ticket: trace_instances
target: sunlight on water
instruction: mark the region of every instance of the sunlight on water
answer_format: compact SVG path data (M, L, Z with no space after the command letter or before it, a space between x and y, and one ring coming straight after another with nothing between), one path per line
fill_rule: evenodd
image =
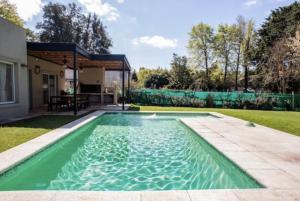
M15 169L0 177L0 190L108 190L121 191L150 190L173 190L206 189L253 188L260 188L258 184L204 141L196 134L185 126L179 121L179 117L196 117L197 115L177 114L119 114L106 114L76 131L71 135L48 149L42 152ZM200 118L207 118L207 115L198 115Z

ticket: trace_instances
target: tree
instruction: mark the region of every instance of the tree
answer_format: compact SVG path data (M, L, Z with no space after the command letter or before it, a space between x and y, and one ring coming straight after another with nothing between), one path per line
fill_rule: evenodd
M266 63L269 57L268 52L268 48L272 46L275 41L279 40L283 37L294 37L297 30L298 30L300 18L300 3L296 1L288 6L283 7L279 7L278 9L272 11L270 15L262 25L258 32L259 37L258 46L255 59L257 63L262 64Z
M257 66L258 80L265 85L262 86L270 90L284 92L288 90L300 90L294 87L296 81L291 74L292 70L296 76L295 68L298 64L294 61L299 60L290 55L298 55L298 51L295 45L300 45L297 41L292 44L293 39L297 39L297 34L299 30L300 22L300 3L296 1L295 2L287 6L279 8L271 12L270 16L267 18L258 31L258 39L255 51L255 56L253 59ZM286 61L293 61L292 63Z
M241 51L243 42L245 38L246 28L246 21L243 16L238 16L235 30L235 34L234 38L236 46L235 44L235 48L236 57L235 77L235 89L237 92L238 88L238 79L239 71L241 56Z
M249 72L249 66L251 65L254 52L255 43L256 39L256 34L254 30L254 24L253 20L249 20L247 23L246 31L245 33L245 37L242 43L242 59L243 59L242 63L244 70L244 91L246 91L248 90Z
M164 73L160 73L162 74L152 74L148 75L144 83L144 86L147 88L154 88L159 89L164 87L168 85L169 83L169 78L168 74Z
M78 7L75 3L71 3L66 6L62 4L58 3L53 3L51 2L43 7L44 14L43 15L43 21L37 24L36 28L40 30L39 36L42 42L74 42L80 45L92 53L105 54L109 53L109 49L112 45L112 42L108 35L106 31L106 27L102 23L99 17L95 14L89 13L85 15L80 7Z
M25 26L23 21L19 16L17 12L17 10L16 5L9 3L9 1L7 0L0 0L0 16L8 20L21 27Z
M0 17L2 17L7 20L25 29L27 42L28 41L37 41L37 38L34 32L27 28L24 28L24 22L19 16L17 12L16 5L12 4L6 0L0 0Z
M300 40L300 30L295 37L284 37L274 43L272 47L269 49L270 53L269 52L270 57L268 59L267 64L268 68L264 68L263 71L264 78L263 81L265 87L274 91L284 93L288 91L292 91L296 90L293 84L296 83L300 83Z
M209 25L202 23L197 24L199 25L193 26L192 30L189 34L190 36L189 43L188 47L192 56L192 59L195 60L198 65L203 68L203 65L206 73L206 81L208 86L209 78L209 66L212 60L213 44L214 37L213 30Z
M159 67L155 69L148 69L144 67L142 67L139 70L138 74L137 72L137 78L138 86L140 87L144 87L148 88L149 87L153 87L154 85L154 83L151 84L151 80L155 80L156 79L162 77L168 77L170 76L167 70L164 69ZM154 75L159 75L157 76L152 76ZM152 77L156 77L154 78L152 79Z
M88 49L91 53L95 53L106 54L110 53L109 49L112 45L112 42L108 35L107 31L106 33L106 28L101 21L99 17L95 14L94 14L91 21L92 33L91 39L90 40L91 45L87 47L87 51Z
M220 25L219 24L217 33L215 37L215 46L214 44L215 49L215 53L220 59L220 63L224 64L223 65L224 71L224 76L223 81L224 89L228 89L227 77L228 73L228 69L232 62L232 55L236 44L234 42L234 35L236 28L234 25L230 25L224 24L226 25Z
M218 63L213 63L211 69L210 67L210 72L212 85L214 90L219 91L224 89L223 82L223 78L224 74L222 70L222 69Z
M141 67L139 70L137 75L138 79L138 84L140 87L144 87L144 84L147 77L151 74L153 74L153 70L152 69L148 69L144 67Z
M132 74L131 79L132 81L137 82L138 80L138 79L135 69Z
M69 15L70 11L69 9L68 11L66 6L58 3L54 3L50 2L50 3L44 6L43 9L44 14L43 15L43 21L38 23L37 22L36 28L41 30L39 34L41 42L74 42L74 38L73 35L75 30L72 29L72 20L73 20L70 14Z
M193 66L193 67L190 68L190 74L193 82L189 88L193 90L207 90L211 87L211 80L209 77L209 82L207 82L206 77L206 71ZM210 71L209 74L210 76Z
M187 58L184 56L178 56L177 54L173 54L173 60L171 61L170 80L170 87L176 89L188 89L192 83L193 81L189 70L187 66Z

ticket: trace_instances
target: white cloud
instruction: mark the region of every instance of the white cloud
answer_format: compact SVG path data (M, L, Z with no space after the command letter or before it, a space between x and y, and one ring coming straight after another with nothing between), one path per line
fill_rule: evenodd
M164 48L173 48L177 46L177 39L171 39L165 38L162 36L155 35L153 36L144 36L137 38L135 38L132 42L133 45L137 46L141 44L147 45L149 46L163 49Z
M258 2L258 0L247 0L245 3L245 5L250 7L251 6L256 5Z
M102 2L102 0L78 0L89 12L93 12L102 17L103 17L109 21L117 21L120 16L117 8L113 7L111 4Z
M287 1L285 0L246 0L246 2L244 4L245 6L250 7L258 4L267 3L277 3Z
M30 21L34 15L36 15L41 12L42 8L42 4L41 0L9 0L9 2L16 5L17 9L17 11L20 17L25 21Z
M120 4L124 3L125 0L118 0L116 1Z

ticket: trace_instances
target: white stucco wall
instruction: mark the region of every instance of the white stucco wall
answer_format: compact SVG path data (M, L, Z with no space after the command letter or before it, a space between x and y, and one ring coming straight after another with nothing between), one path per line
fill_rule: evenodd
M0 17L0 60L13 63L14 65L15 87L15 103L5 104L0 104L0 120L10 119L28 114L29 106L29 99L28 76L27 62L26 39L26 34L24 29L15 25Z

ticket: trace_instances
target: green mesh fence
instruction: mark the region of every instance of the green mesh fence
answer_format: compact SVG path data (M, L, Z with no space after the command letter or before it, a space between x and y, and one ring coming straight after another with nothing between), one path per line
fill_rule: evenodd
M133 90L131 93L131 101L135 103L147 105L174 106L181 106L204 107L220 107L237 108L260 109L286 110L290 110L300 108L300 94L294 94L296 95L288 94L264 93L254 93L232 92L210 92L198 91L178 90L160 89L162 90L148 89L141 89L137 90Z

